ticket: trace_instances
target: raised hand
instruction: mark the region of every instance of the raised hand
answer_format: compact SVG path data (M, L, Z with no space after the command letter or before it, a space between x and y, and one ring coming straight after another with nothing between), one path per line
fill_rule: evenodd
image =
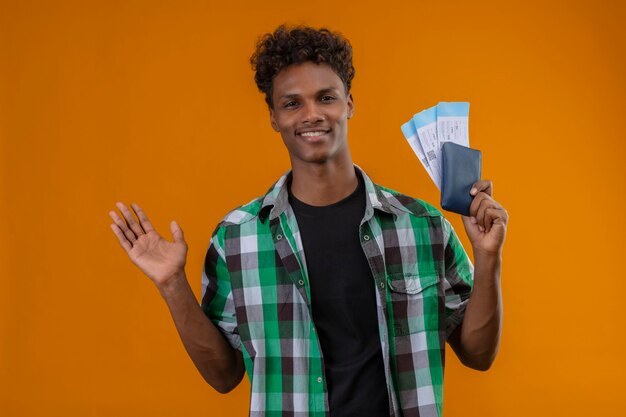
M487 254L499 254L502 248L505 238L508 219L508 213L497 201L492 198L493 192L493 185L491 181L487 180L481 180L473 184L470 194L474 196L470 209L470 217L462 216L466 231L475 252L477 251Z
M116 205L122 215L123 219L114 211L108 212L114 223L111 227L122 247L126 252L133 263L159 287L169 283L173 279L184 272L188 247L184 239L183 231L175 221L171 222L170 227L174 242L167 241L155 231L144 211L136 204L131 205L133 212L119 201ZM133 211L136 216L136 221Z

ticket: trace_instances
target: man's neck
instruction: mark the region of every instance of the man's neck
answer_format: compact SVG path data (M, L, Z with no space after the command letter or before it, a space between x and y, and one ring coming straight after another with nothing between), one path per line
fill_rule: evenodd
M309 205L316 206L325 206L338 202L353 193L357 187L358 181L351 158L347 157L340 161L329 161L319 164L292 164L292 174L291 193L299 200Z

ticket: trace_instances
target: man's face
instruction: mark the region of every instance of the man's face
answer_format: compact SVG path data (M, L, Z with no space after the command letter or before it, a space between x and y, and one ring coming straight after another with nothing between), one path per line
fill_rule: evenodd
M321 164L349 154L347 143L347 119L352 115L354 106L351 95L347 95L342 80L327 64L316 64L312 62L292 65L280 71L273 81L273 109L270 109L270 118L273 129L280 133L290 155L292 167L306 163Z

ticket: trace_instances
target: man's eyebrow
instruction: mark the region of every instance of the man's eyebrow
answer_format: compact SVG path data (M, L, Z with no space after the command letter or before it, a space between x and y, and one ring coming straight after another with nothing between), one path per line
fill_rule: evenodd
M329 88L324 88L316 92L317 97L318 96L323 94L332 93L338 93L340 89L333 87L327 87ZM280 96L279 99L293 99L301 97L301 94L296 93L293 93L289 94L285 94Z
M294 93L290 94L285 94L280 96L279 99L284 99L282 98L290 99L299 98L300 96L300 94Z
M334 87L329 87L318 91L318 93L316 94L320 95L330 93L338 93L339 91L339 89Z

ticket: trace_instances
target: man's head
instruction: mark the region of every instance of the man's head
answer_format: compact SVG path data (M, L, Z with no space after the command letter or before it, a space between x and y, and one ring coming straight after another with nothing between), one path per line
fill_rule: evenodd
M346 96L350 93L351 83L355 73L352 63L352 49L349 41L337 33L333 33L326 28L318 29L301 26L291 28L281 25L272 33L266 34L258 41L255 52L251 58L252 68L256 71L255 80L260 91L265 94L265 100L270 108L274 107L272 94L274 79L280 71L292 65L309 61L318 64L323 63L329 65L344 84Z
M260 90L265 93L270 112L270 119L273 129L281 134L290 156L292 168L296 169L304 164L335 162L351 163L347 141L347 119L352 116L354 109L350 88L354 72L351 60L352 52L347 40L325 29L298 27L291 29L281 26L273 33L265 35L259 42L251 61L256 73L255 79Z

